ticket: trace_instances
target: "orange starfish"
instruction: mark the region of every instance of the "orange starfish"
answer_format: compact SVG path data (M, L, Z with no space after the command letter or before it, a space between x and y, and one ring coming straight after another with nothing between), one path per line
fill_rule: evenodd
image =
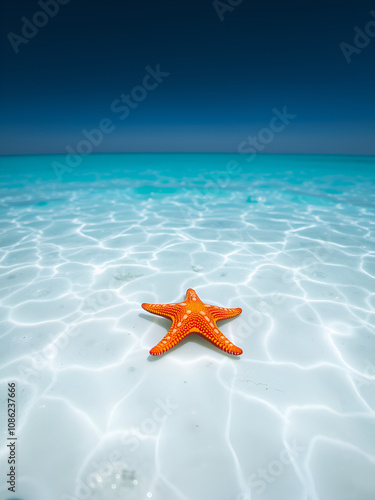
M150 350L150 354L155 355L159 355L166 352L192 333L198 333L225 352L235 355L240 355L243 351L227 339L217 327L216 322L237 316L242 312L242 308L235 308L231 309L205 304L200 300L196 292L192 289L188 289L186 293L186 298L185 302L168 304L151 304L143 303L142 308L154 314L166 317L172 320L172 326L164 338L154 347Z

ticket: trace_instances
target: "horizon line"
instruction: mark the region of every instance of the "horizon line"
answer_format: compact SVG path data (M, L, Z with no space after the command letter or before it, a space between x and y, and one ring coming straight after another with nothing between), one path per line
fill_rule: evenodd
M112 151L108 152L93 152L83 157L98 155L145 154L163 155L164 154L178 155L183 154L219 154L226 155L228 154L233 155L246 156L246 154L232 151L155 151ZM309 152L305 153L297 152L257 152L257 156L293 155L298 156L375 156L375 153L337 153L333 152L323 153L313 153ZM57 153L31 153L0 153L0 157L27 156L66 156L68 153L61 152Z

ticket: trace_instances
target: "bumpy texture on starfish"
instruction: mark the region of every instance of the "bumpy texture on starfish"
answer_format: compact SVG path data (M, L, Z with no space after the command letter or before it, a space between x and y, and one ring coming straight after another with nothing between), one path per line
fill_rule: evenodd
M192 333L198 333L225 352L235 355L240 355L243 351L227 339L217 327L216 322L237 316L242 312L242 308L222 308L217 306L205 304L200 300L196 292L192 289L188 289L186 293L186 298L185 302L168 304L151 304L143 303L142 308L154 314L166 317L172 320L172 325L166 336L154 347L150 350L150 354L155 355L159 355L166 352Z

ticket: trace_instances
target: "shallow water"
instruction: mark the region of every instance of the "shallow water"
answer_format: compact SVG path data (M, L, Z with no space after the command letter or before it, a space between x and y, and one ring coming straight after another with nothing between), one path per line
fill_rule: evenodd
M93 155L84 157L80 165L57 177L51 165L65 156L0 157L2 187L0 286L1 350L0 354L1 410L2 430L6 428L6 392L8 382L17 381L17 495L27 500L132 499L302 500L373 499L375 488L375 194L374 157L260 155L251 162L239 155ZM139 304L182 302L187 288L194 288L204 302L226 307L242 307L243 315L219 324L224 334L245 352L239 357L229 356L195 334L161 357L150 357L148 352L165 334L171 322L144 312ZM0 451L1 470L8 470L5 429ZM0 498L15 497L7 493L3 474Z

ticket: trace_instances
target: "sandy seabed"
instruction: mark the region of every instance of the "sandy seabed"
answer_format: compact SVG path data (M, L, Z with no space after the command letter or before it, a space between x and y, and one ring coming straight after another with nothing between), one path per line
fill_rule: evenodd
M8 471L6 404L8 382L17 383L17 496L26 500L109 500L113 499L194 500L373 500L375 488L375 195L372 158L268 157L230 172L225 167L234 155L95 155L83 167L59 180L51 174L51 158L32 157L2 159L0 295L1 470ZM194 334L163 356L151 357L148 351L165 335L171 321L144 312L139 304L182 302L187 288L194 288L204 302L225 307L242 307L242 316L218 324L225 335L245 352L239 357L229 356ZM12 498L2 473L0 498Z

